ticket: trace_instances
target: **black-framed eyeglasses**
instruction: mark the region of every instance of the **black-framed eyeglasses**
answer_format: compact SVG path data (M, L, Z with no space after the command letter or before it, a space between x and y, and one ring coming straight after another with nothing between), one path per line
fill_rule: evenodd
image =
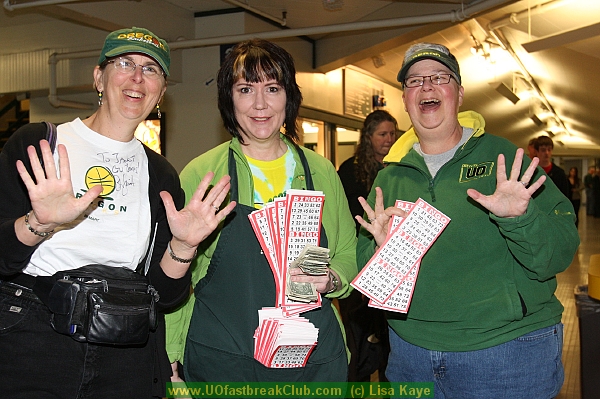
M405 87L411 88L423 86L426 79L429 79L433 85L439 85L448 84L452 78L455 77L451 74L433 74L435 75L421 76L411 76L405 79L404 82Z
M120 57L109 61L106 63L112 63L117 71L124 74L130 74L134 73L137 67L141 67L143 75L151 79L158 79L164 76L164 74L159 66L155 64L141 65L135 64L131 59Z

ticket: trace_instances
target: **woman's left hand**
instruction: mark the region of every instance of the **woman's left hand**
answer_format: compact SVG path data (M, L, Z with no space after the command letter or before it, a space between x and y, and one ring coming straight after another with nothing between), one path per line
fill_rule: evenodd
M476 190L472 189L467 189L467 195L490 211L493 214L498 217L509 218L520 216L526 212L529 202L533 194L539 189L546 179L546 175L542 175L537 181L530 183L539 161L538 157L534 157L531 163L519 180L520 172L523 158L524 150L519 148L516 153L515 159L511 169L510 178L507 179L506 171L505 158L503 154L498 154L497 169L497 184L496 191L491 195L487 196L482 194Z
M209 172L202 180L191 199L185 207L179 211L176 210L172 197L168 192L164 191L160 193L162 199L166 209L169 226L173 235L173 240L179 241L177 247L194 251L196 247L214 231L222 220L234 209L236 204L234 200L222 209L220 207L230 190L230 176L224 176L206 193L214 176L214 172ZM173 248L175 254L179 252Z

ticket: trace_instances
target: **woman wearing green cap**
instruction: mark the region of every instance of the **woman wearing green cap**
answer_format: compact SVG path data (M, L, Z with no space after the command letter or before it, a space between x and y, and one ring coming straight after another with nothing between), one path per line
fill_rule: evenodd
M218 210L229 189L228 177L224 177L206 194L212 174L208 174L184 209L184 196L176 171L167 161L134 138L134 130L160 102L165 91L170 59L168 44L148 30L133 27L108 34L93 76L98 96L98 110L89 117L60 125L48 135L45 124L29 124L12 135L0 156L0 301L0 351L4 359L0 364L0 384L3 398L146 398L165 395L165 381L170 377L170 368L164 347L164 318L159 314L158 329L149 332L147 340L134 344L96 344L78 341L53 329L56 319L47 306L55 284L46 291L42 285L56 273L90 264L134 270L145 275L158 294L156 306L160 312L174 307L188 294L190 282L189 267L198 245L234 207L234 203ZM59 306L71 298L58 298Z
M530 160L510 142L485 132L485 122L482 116L472 111L459 112L464 93L457 60L445 46L429 43L419 43L409 48L398 77L403 89L404 105L414 126L398 140L384 160L389 165L379 173L367 201L361 200L369 222L357 216L362 226L357 249L357 264L364 266L386 239L386 228L396 200L415 202L421 197L451 220L420 260L420 266L408 312L404 314L388 312L391 351L386 372L387 379L396 382L431 382L437 398L479 399L530 398L547 399L557 396L563 382L561 304L555 296L556 274L565 270L571 262L579 243L572 205L538 166L538 158Z

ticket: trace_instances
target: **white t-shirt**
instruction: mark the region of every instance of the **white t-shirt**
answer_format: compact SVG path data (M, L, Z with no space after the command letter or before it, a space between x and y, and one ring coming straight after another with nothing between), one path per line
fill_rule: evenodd
M30 262L23 272L32 275L53 275L56 271L71 269L90 264L102 264L112 266L121 266L135 269L146 253L149 242L151 217L148 193L149 178L148 169L148 160L142 144L136 139L126 143L110 139L89 129L79 118L71 122L59 125L57 131L57 144L64 144L68 151L74 195L80 198L92 185L102 184L104 189L100 197L94 200L88 209L73 222L59 226L49 238L42 242L31 258ZM54 157L58 168L58 152L55 150Z

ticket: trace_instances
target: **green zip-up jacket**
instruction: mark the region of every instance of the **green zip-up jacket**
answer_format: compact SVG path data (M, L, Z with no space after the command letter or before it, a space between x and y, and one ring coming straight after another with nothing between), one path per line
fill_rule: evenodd
M340 289L327 297L334 298L344 298L348 296L351 288L349 282L357 275L355 225L350 212L344 190L336 171L330 161L312 151L302 148L310 168L315 190L323 191L325 198L322 221L327 237L331 260L330 266L340 277ZM190 199L204 176L211 170L215 173L213 185L224 175L228 174L228 149L233 148L237 167L239 202L245 205L253 206L254 185L251 172L238 140L234 137L231 141L220 145L191 161L180 174L181 183L186 195L186 202ZM193 294L182 307L175 312L166 315L167 331L167 349L171 362L178 361L183 362L183 357L187 333L194 304ZM198 256L192 264L192 283L194 287L206 273L218 241L221 227L198 247ZM282 135L283 139L294 152L294 158L296 162L295 174L292 184L292 189L307 189L302 163L292 144Z
M475 129L473 135L432 178L422 156L411 147L417 140L414 130L409 130L394 146L384 161L390 164L378 174L373 186L382 188L385 207L393 206L396 199L414 201L421 198L448 216L452 220L424 256L407 316L389 312L389 325L405 341L430 350L445 351L469 351L487 348L509 341L529 332L561 322L563 307L554 294L557 285L555 275L565 270L571 263L579 243L573 208L570 202L556 187L549 178L534 195L525 214L514 218L498 218L466 195L467 189L472 188L490 196L496 189L497 156L505 154L508 177L517 147L505 139L484 133L485 122L479 114L469 111L458 114L461 126ZM374 254L375 243L363 228L357 246L357 262L361 269ZM544 172L539 166L532 180L537 180ZM374 204L375 193L372 189L367 202ZM521 173L525 171L531 160L525 158Z

